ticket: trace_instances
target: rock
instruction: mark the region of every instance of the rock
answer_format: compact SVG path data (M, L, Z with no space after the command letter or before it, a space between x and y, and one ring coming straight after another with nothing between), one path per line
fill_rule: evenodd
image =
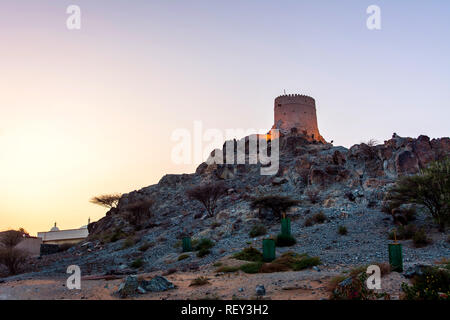
M313 268L315 271L320 272L321 271L319 267L315 266L313 266Z
M139 286L138 279L136 275L130 275L126 277L124 281L120 284L117 292L121 298L126 298L127 296L131 296L135 294Z
M289 181L284 177L276 177L272 180L272 184L275 185L280 185L285 183Z
M338 286L341 287L345 287L352 284L352 278L350 277L343 280L344 281L339 282Z
M259 296L263 296L267 293L266 292L264 285L257 285L256 288L256 295Z
M140 294L145 294L146 292L146 290L141 287L140 285L137 289L137 292Z
M407 278L411 278L417 275L418 276L424 275L423 274L424 269L432 267L430 266L421 264L417 264L411 267L410 267L403 272L403 275Z
M243 292L244 290L244 288L239 288L239 290L238 288L239 292Z
M160 292L175 288L174 284L169 281L164 277L160 276L157 276L150 280L151 281L144 280L141 282L141 286L147 291L154 292Z
M399 153L396 158L396 167L398 174L414 174L418 172L419 172L419 163L417 157L410 151L406 150Z

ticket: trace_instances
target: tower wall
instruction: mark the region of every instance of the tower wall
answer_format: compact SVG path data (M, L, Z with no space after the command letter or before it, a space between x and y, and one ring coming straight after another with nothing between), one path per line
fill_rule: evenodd
M317 123L315 101L312 97L296 94L291 94L289 95L283 95L276 98L274 102L274 127L284 133L290 133L292 128L296 128L298 133L306 133L307 136L319 141L323 139L320 135Z

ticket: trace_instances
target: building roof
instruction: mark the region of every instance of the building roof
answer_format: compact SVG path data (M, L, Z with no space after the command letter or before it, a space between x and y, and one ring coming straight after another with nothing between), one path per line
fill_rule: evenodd
M37 236L43 240L41 241L52 241L63 240L80 239L85 238L87 237L89 233L87 228L83 228L79 229L75 229L63 230L56 231L42 232L38 232Z

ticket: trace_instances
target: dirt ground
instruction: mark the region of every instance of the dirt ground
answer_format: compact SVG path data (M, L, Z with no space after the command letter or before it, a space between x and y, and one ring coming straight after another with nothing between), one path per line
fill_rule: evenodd
M318 271L311 269L299 271L253 274L246 274L241 271L230 273L217 273L215 268L210 266L195 272L178 272L164 276L177 287L164 292L140 294L130 298L140 300L144 299L163 300L169 299L182 300L217 299L227 300L238 299L242 300L251 299L256 299L255 292L256 286L262 284L266 290L266 295L263 299L282 300L313 300L328 299L330 295L328 287L330 280L336 276L341 274L342 268L325 268ZM11 281L0 284L0 300L12 300L17 299L21 300L74 299L103 300L120 299L115 293L123 279L106 280L104 279L90 280L82 278L80 290L70 290L66 288L67 277L38 279ZM401 283L405 281L402 275L395 273L391 273L382 278L382 291L387 292L395 299L399 297ZM200 286L191 286L192 280L201 276L206 277L210 283ZM146 274L139 274L140 278L149 279L163 273L155 272Z

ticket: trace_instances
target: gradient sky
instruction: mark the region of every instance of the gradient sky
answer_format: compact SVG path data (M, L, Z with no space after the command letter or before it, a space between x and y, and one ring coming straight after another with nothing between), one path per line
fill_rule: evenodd
M424 134L434 137L449 136L450 102L450 1L440 1L344 1L184 0L108 1L0 0L0 229L23 227L32 233L48 230L56 220L60 228L75 228L102 217L107 210L89 203L91 196L112 192L125 193L157 182L166 173L193 172L198 164L176 165L171 160L171 133L178 128L192 129L194 120L201 120L205 129L249 128L269 129L273 122L273 99L284 92L309 94L316 99L319 128L325 139L346 147L374 138L381 142L390 138L393 132L414 137ZM82 12L82 30L70 31L66 28L66 8L71 4L80 5ZM372 32L366 28L366 8L373 3L381 7L382 30Z

